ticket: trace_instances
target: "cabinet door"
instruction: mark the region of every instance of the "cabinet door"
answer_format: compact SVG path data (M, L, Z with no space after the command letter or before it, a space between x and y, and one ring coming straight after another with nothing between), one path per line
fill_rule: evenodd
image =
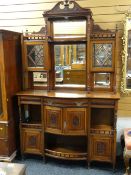
M29 129L25 128L27 129L22 129L22 137L21 135L22 149L23 153L27 153L38 154L42 154L43 151L41 150L43 150L42 146L43 148L42 144L43 146L42 141L42 131L39 129L40 130L36 129Z
M26 69L30 70L34 70L33 68L37 69L39 68L43 68L45 67L44 62L44 42L37 41L35 42L31 41L33 42L24 42L24 64L26 68Z
M53 133L61 133L62 131L62 109L60 108L55 107L45 106L44 113L44 119L45 127L45 131Z
M9 98L8 100L7 95L5 83L5 74L3 70L5 69L3 61L3 59L1 56L0 63L0 121L7 121L8 119L7 106Z
M87 123L86 119L87 115L86 112L86 108L67 108L66 110L65 108L65 113L64 128L65 133L71 134L74 135L85 135L87 134L86 130L87 132L87 125L86 121Z
M113 138L101 136L91 136L90 149L90 159L92 160L96 160L103 161L112 162L113 152L112 153L113 148L112 150L113 146Z
M91 46L91 70L94 71L113 71L114 67L114 43L115 42L107 40L109 41L92 41Z

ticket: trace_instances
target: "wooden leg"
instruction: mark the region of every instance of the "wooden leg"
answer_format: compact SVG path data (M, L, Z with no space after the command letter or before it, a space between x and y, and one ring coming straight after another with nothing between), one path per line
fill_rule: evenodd
M124 150L124 159L126 170L126 174L128 175L129 169L129 162L130 156L126 154L126 150Z

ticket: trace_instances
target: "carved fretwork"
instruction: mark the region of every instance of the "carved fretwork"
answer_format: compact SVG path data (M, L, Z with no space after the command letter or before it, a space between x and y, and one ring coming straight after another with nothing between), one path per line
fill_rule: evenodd
M97 145L97 153L100 155L104 153L105 153L106 149L106 144L102 142L98 142Z
M30 136L28 142L28 146L31 147L35 147L37 142L36 137L37 136Z
M73 121L72 122L74 127L80 126L78 125L80 124L79 117L78 116L74 116L73 119Z
M51 124L55 124L56 126L57 120L57 115L54 113L52 113L50 117Z

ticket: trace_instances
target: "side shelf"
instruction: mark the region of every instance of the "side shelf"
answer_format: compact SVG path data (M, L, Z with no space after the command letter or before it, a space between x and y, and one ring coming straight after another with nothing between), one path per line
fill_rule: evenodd
M41 98L35 97L31 97L27 96L25 97L21 96L18 100L19 100L19 104L20 120L20 130L21 148L21 152L22 156L25 154L35 154L43 156L44 149L43 145L44 145L43 129L42 116L41 102Z

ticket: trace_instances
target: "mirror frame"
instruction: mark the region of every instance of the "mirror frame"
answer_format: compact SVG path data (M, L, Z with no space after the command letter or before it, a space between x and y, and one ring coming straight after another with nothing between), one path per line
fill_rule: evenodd
M131 14L126 14L124 22L123 21L124 26L124 30L122 40L123 49L122 50L122 70L121 85L121 92L124 94L131 94L131 89L127 88L126 85L126 74L127 62L128 50L127 52L128 42L128 30L131 29L131 26L129 29L128 26L128 22L129 18L131 21Z

